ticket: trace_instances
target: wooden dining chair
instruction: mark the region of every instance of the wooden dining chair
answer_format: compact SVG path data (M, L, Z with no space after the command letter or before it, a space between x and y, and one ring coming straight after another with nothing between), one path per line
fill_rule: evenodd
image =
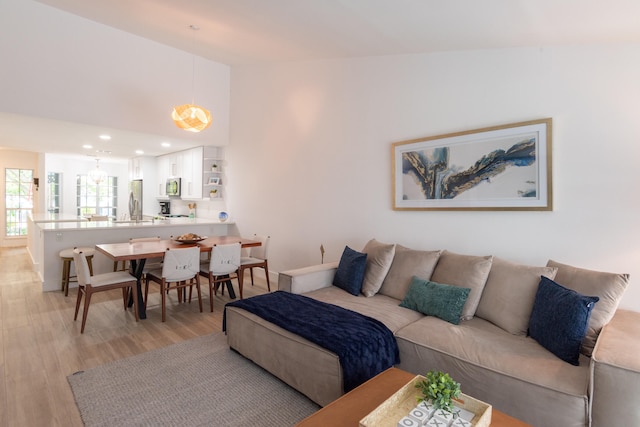
M78 293L74 317L74 322L77 318L82 298L85 296L81 329L82 334L84 331L91 298L93 293L122 288L123 302L125 312L127 307L127 299L129 288L133 294L134 301L137 301L137 278L127 272L113 272L91 275L89 266L86 255L80 248L76 248L73 252L74 261L76 269L76 273L78 284ZM138 308L137 304L134 304L135 320L139 320Z
M200 312L203 311L199 276L200 264L200 248L196 246L178 249L173 249L167 248L164 255L162 268L148 271L145 276L145 309L148 299L149 282L159 283L160 287L162 314L162 322L166 322L166 302L168 291L172 289L176 289L180 295L188 287L192 286L194 278L198 295L198 299Z
M270 239L270 236L260 236L254 235L254 240L257 240L261 242L261 246L255 246L250 248L249 257L242 257L239 270L239 277L244 276L244 270L249 269L250 273L252 287L254 283L253 274L253 268L264 268L268 290L270 292L270 284L268 268L268 251ZM240 285L240 292L242 295L242 288Z
M217 287L221 284L223 286L234 278L238 280L240 297L242 300L242 279L238 272L241 256L241 244L238 243L223 245L215 245L212 247L210 260L201 261L199 274L208 278L209 286L209 296L211 313L213 310L213 296L217 291Z

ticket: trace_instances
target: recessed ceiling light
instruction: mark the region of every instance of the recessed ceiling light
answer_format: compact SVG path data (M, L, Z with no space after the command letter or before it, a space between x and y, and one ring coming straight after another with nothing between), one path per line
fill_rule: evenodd
M109 135L104 134L99 136L99 138L102 140L111 140L111 136Z
M168 142L163 142L162 141L161 146L165 147L169 147L172 145Z
M84 144L82 147L85 149L89 149L93 148L92 145L88 144Z
M135 150L135 154L141 155L145 153L144 152L143 150Z

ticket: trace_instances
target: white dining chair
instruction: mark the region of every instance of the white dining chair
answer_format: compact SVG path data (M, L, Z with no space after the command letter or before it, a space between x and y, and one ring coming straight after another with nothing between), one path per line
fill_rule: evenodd
M253 268L264 268L268 291L270 291L270 284L268 268L268 252L270 240L270 236L260 236L254 235L254 240L257 240L261 242L261 246L255 246L250 248L249 257L242 257L239 271L239 275L241 278L244 274L244 270L249 269L250 273L252 287L254 283L253 274ZM242 295L242 288L240 288L240 292Z
M233 278L237 278L238 282L240 297L242 300L242 279L238 272L241 256L241 243L233 243L235 244L217 245L212 246L210 260L203 260L200 265L200 275L207 277L209 284L209 296L211 313L213 310L213 296L217 291L217 287L221 284L223 286Z
M197 290L200 313L203 311L199 276L200 264L200 248L197 246L185 248L175 249L167 248L164 255L162 268L148 271L145 275L145 309L148 299L148 290L150 281L160 284L160 288L162 312L162 322L166 322L166 302L168 291L172 289L176 289L180 296L187 287L192 287L194 278Z
M84 331L89 307L93 293L122 288L124 308L126 312L127 300L129 288L133 294L134 301L137 301L137 281L136 277L128 273L122 271L91 275L86 255L79 247L73 250L73 256L76 269L76 273L78 284L78 293L74 317L74 321L77 320L80 305L83 296L85 296L81 329L82 334ZM136 303L134 306L135 320L139 321L138 307Z

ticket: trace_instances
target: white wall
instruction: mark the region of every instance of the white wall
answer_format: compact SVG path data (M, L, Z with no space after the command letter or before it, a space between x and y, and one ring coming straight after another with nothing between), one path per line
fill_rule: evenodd
M162 136L170 141L183 140L202 145L227 146L229 133L229 66L199 57L195 58L195 82L193 78L193 55L63 11L35 1L13 0L1 0L0 6L0 56L2 63L0 70L0 112L5 112L105 127ZM209 108L215 124L201 134L185 132L177 127L170 118L171 107L193 101ZM43 141L44 152L48 141Z
M636 166L640 151L640 45L619 45L495 50L233 67L231 78L231 140L229 151L228 207L242 234L263 233L272 235L271 268L278 271L320 262L319 245L326 247L325 261L338 260L345 244L360 250L370 237L419 249L445 249L468 254L490 254L533 265L543 265L549 258L590 269L631 273L632 279L621 306L640 311L640 226L638 222L640 169ZM553 118L553 176L554 208L553 212L469 212L393 211L391 207L391 143L403 140L547 117Z

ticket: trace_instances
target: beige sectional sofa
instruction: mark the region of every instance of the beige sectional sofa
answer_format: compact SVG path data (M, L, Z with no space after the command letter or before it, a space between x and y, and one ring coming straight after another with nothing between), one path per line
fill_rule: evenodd
M596 272L550 261L543 267L521 265L497 257L461 255L447 251L421 251L371 240L362 251L368 257L361 295L353 295L333 284L339 262L308 267L280 273L279 289L304 295L370 316L384 323L395 335L400 351L400 368L420 375L432 369L447 372L460 383L463 392L492 404L495 408L535 426L548 427L595 426L640 426L640 313L616 309L628 282L628 275ZM226 322L229 345L236 350L323 406L343 395L342 372L337 355L239 308L227 307ZM539 298L537 291L541 275L581 294L600 297L591 312L587 334L581 346L578 367L562 360L527 335L528 324ZM470 289L457 324L403 306L418 279Z

